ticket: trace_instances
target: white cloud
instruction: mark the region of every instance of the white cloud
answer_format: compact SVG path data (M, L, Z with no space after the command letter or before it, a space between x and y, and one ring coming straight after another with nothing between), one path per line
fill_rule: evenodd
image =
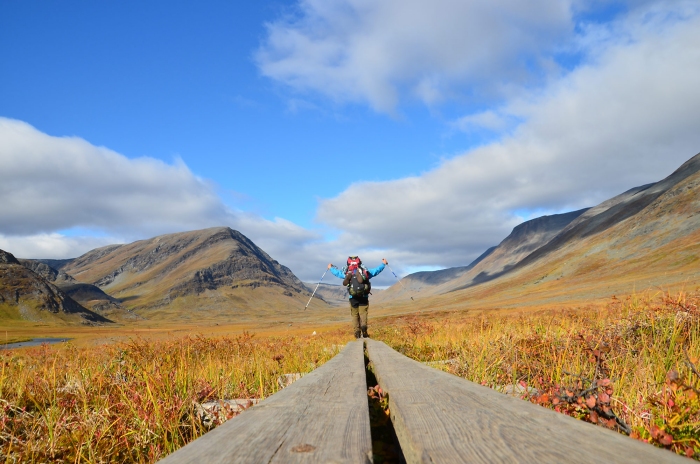
M677 10L660 10L656 4L643 12L634 11L620 27L624 27L624 37L616 44L609 39L591 62L556 80L529 98L514 100L499 110L467 117L460 122L497 128L501 121L515 118L524 121L511 135L443 162L440 166L419 176L387 182L368 182L355 184L336 197L320 202L318 219L355 237L358 243L390 250L407 265L465 265L489 246L497 244L518 221L522 210L558 212L590 206L632 187L659 180L700 150L700 87L696 84L700 69L700 7L690 8L683 2ZM372 199L364 204L362 216L349 215L347 205L359 197Z
M586 61L567 75L552 74L541 89L511 98L503 105L457 119L453 126L467 130L508 131L500 140L449 159L431 171L395 181L354 184L335 198L320 201L317 218L339 234L333 241L281 218L271 220L225 207L210 183L194 175L182 162L166 163L151 158L131 159L81 139L49 136L22 122L0 118L0 247L23 257L72 257L97 246L181 230L227 225L239 230L305 281L317 281L329 261L341 266L348 254L358 254L372 267L385 256L400 275L409 268L465 265L488 247L501 241L528 211L558 212L590 206L634 186L661 179L700 150L700 87L696 83L700 68L700 7L696 2L680 1L644 4L613 24L584 27L574 46L585 51ZM508 18L493 17L492 22L465 32L449 25L478 22L489 14L462 15L425 39L420 33L432 31L439 18L462 8L489 9L480 2L443 2L424 18L418 2L405 2L405 11L390 1L379 2L314 0L301 3L301 18L270 24L270 37L258 58L266 73L300 89L320 91L339 101L366 101L380 110L391 111L402 92L408 92L431 104L451 94L458 82L497 76L496 82L519 82L516 69L506 63L508 57L543 47L541 43L570 28L567 2L557 2L558 13L535 18L551 4L546 1L528 11L507 2L493 3L515 7ZM513 34L538 31L522 48L511 49L492 37L508 20L516 24ZM462 34L485 34L481 43L493 46L493 56L471 56L472 45ZM108 238L68 237L55 231L80 228L99 231ZM378 286L391 284L395 279L388 270L377 281ZM362 214L348 213L357 198L362 198ZM484 60L483 75L471 71ZM463 53L466 62L451 61Z
M517 121L511 116L498 111L488 110L479 113L471 114L461 117L451 123L451 126L464 132L470 132L482 129L495 132L502 132L506 130Z
M194 175L181 160L170 164L151 158L130 159L105 147L97 147L78 137L55 137L48 135L21 121L0 118L0 236L0 248L23 258L72 258L99 246L148 238L160 234L218 226L229 226L240 231L258 244L264 243L272 257L286 264L293 254L289 252L319 238L317 234L281 218L271 221L254 214L231 210L218 197L211 183Z
M122 243L123 239L116 237L103 237L81 236L68 237L58 233L47 233L24 236L6 236L0 235L0 249L11 252L16 258L33 259L61 259L77 257L90 250L112 244Z
M267 24L267 37L255 56L262 74L298 90L319 93L339 102L366 102L378 111L393 112L401 96L409 94L428 104L435 104L470 86L469 92L474 93L474 85L483 92L500 93L507 87L530 80L549 64L545 57L557 47L562 38L572 35L573 27L570 0L535 0L527 2L516 0L437 0L429 2L421 0L300 0L296 13Z
M77 137L54 137L41 132L26 123L0 117L0 172L4 173L0 188L0 233L7 235L44 233L76 227L126 232L131 231L150 232L213 225L227 214L225 208L209 183L197 177L179 160L171 165L152 158L131 159L103 147L97 147Z

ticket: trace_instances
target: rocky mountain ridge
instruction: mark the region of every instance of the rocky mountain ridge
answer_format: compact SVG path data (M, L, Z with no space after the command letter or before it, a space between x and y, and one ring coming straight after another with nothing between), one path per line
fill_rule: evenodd
M531 274L543 273L531 283L538 284L553 279L565 279L569 276L585 276L595 280L594 269L617 270L610 278L619 279L623 268L629 267L629 272L654 272L644 262L676 256L680 263L698 259L687 242L700 232L700 171L700 153L690 159L662 181L634 188L601 203L595 207L566 214L539 218L519 225L494 251L466 272L453 272L454 277L446 280L441 278L452 270L435 271L438 285L425 285L427 272L419 276L409 275L403 281L409 292L396 285L387 290L382 297L383 302L399 301L408 298L410 291L420 290L419 297L427 297L475 289L470 294L479 292L476 287L484 286L483 291L493 293L495 288L507 289L516 280L526 282ZM536 232L543 225L542 221L551 223L546 233ZM663 246L663 258L654 257Z
M509 235L498 245L488 249L468 266L451 268L435 271L423 271L406 276L402 280L403 286L394 285L385 292L378 301L388 301L398 298L406 299L412 295L419 294L423 296L441 294L461 288L465 288L495 279L512 269L517 263L532 252L548 242L588 209L582 209L576 211L560 214L542 216L525 222L515 227Z
M94 285L79 282L62 270L55 269L48 264L44 260L22 259L18 261L24 266L32 270L47 281L53 284L73 299L84 307L97 312L109 318L125 319L132 319L135 317L130 314L121 306L120 301L110 296Z
M280 264L241 233L225 226L208 229L164 235L123 245L113 245L93 250L71 261L62 269L79 281L95 285L133 309L170 307L175 300L208 298L208 306L222 308L252 307L251 292L259 288L258 296L268 293L276 295L273 299L280 297L302 299L311 295L301 281L286 267Z
M84 324L101 324L113 322L111 320L84 307L44 277L43 275L52 276L51 268L46 269L42 266L39 270L40 274L25 266L10 253L0 250L0 305L5 305L12 319L21 320L52 322L57 321L51 316L61 316L62 322L80 322Z

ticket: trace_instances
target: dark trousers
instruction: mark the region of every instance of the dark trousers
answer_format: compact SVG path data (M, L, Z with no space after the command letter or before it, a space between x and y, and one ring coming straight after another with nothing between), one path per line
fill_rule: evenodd
M367 330L369 303L367 298L351 298L350 301L351 316L353 324L355 338L359 338L362 336L368 337Z

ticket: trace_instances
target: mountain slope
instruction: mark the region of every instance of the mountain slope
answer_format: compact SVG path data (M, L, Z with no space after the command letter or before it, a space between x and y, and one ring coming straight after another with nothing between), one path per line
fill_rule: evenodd
M18 261L24 266L32 270L37 274L60 289L77 302L84 307L96 312L114 321L125 322L131 321L137 319L136 315L122 307L118 300L108 295L95 285L79 282L62 270L57 270L50 266L47 262L59 262L63 261L64 265L73 260L47 260L19 259Z
M669 240L686 234L690 229L694 229L694 221L686 221L675 216L678 210L685 210L685 204L692 202L697 193L697 185L696 180L700 171L700 153L686 162L669 176L659 182L632 189L593 208L573 222L555 238L519 263L520 267L525 266L569 244L603 232L636 216L635 225L642 228L633 232L633 236L647 233L664 231ZM656 210L659 202L665 203L665 209L656 211L659 217L665 216L663 225L649 216L649 211Z
M521 306L527 303L548 304L604 298L616 294L630 293L652 287L664 289L670 286L688 286L692 288L700 282L700 154L690 159L671 175L659 182L633 189L604 202L580 215L551 240L528 255L496 279L476 285L455 288L443 287L444 293L429 304L499 307Z
M478 264L492 254L497 249L497 245L488 249L477 258L473 262L466 266L456 267L434 271L423 271L414 273L406 276L402 282L408 289L412 290L419 291L426 287L430 287L442 284L451 281L460 277L472 269Z
M67 264L62 270L79 281L96 285L110 295L121 300L124 305L149 318L178 316L193 317L192 311L205 309L238 313L258 309L264 312L273 309L297 308L310 294L303 284L290 270L273 259L241 233L225 227L165 235L124 245L114 245L93 250ZM317 299L313 304L327 306Z
M77 323L88 324L100 324L112 322L108 318L86 309L57 287L30 269L24 266L10 253L0 250L0 318L7 320L73 324Z
M427 271L408 275L402 280L403 286L395 285L386 290L378 301L388 301L394 299L406 299L412 295L426 296L440 294L492 280L502 275L535 250L546 244L572 222L582 215L587 209L583 209L573 212L539 217L523 223L515 227L511 233L498 246L490 248L478 258L468 266L452 268L436 271Z
M313 292L318 285L314 298L318 298L330 305L335 306L344 306L348 304L349 295L346 287L339 284L331 284L321 283L319 286L318 283L312 283L306 282L304 284L309 291ZM373 288L370 293L375 297L383 292L383 289Z
M339 306L348 302L348 292L346 287L338 284L331 284L321 283L319 286L318 283L310 283L308 282L304 284L309 291L312 292L316 291L313 298L318 298L331 305L335 306Z

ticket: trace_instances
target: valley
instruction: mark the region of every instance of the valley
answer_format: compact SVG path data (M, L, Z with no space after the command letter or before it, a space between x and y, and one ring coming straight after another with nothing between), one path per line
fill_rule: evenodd
M206 400L256 402L283 388L280 379L310 372L332 357L351 338L346 289L340 285L305 283L239 232L224 226L98 248L71 260L19 260L6 250L0 253L0 334L6 343L37 338L69 338L69 342L0 351L3 368L0 387L15 408L38 408L41 414L16 413L11 432L22 449L4 445L0 450L19 459L72 459L88 448L97 458L154 462L241 412L223 408L209 426L199 411ZM697 457L700 437L686 426L700 418L694 393L700 386L696 368L700 336L700 158L697 154L666 179L628 191L591 208L532 219L515 227L510 235L466 266L408 275L401 282L371 295L369 336L414 359L473 382L684 455ZM61 422L79 416L77 429L60 428L44 417L61 409ZM92 407L91 420L81 416L76 398ZM51 447L42 442L49 429L56 430ZM92 423L107 432L95 442ZM41 406L23 392L38 392ZM660 394L672 398L672 403L660 403ZM654 414L654 424L642 417L650 411ZM308 310L303 309L315 289ZM7 382L22 388L6 389Z
M317 284L301 282L294 274L237 231L223 227L160 236L128 244L102 247L70 260L18 260L5 251L0 276L3 291L0 306L0 330L13 337L56 336L90 340L119 340L134 336L165 336L169 333L241 333L248 330L263 333L313 332L337 327L348 321L347 294L343 286L321 283L307 311L303 309ZM700 282L700 155L696 155L664 180L630 190L593 207L569 213L539 217L517 226L500 244L485 251L477 260L466 266L408 275L386 290L375 290L371 299L371 317L438 311L466 311L479 314L527 309L599 307L614 296L697 289Z

